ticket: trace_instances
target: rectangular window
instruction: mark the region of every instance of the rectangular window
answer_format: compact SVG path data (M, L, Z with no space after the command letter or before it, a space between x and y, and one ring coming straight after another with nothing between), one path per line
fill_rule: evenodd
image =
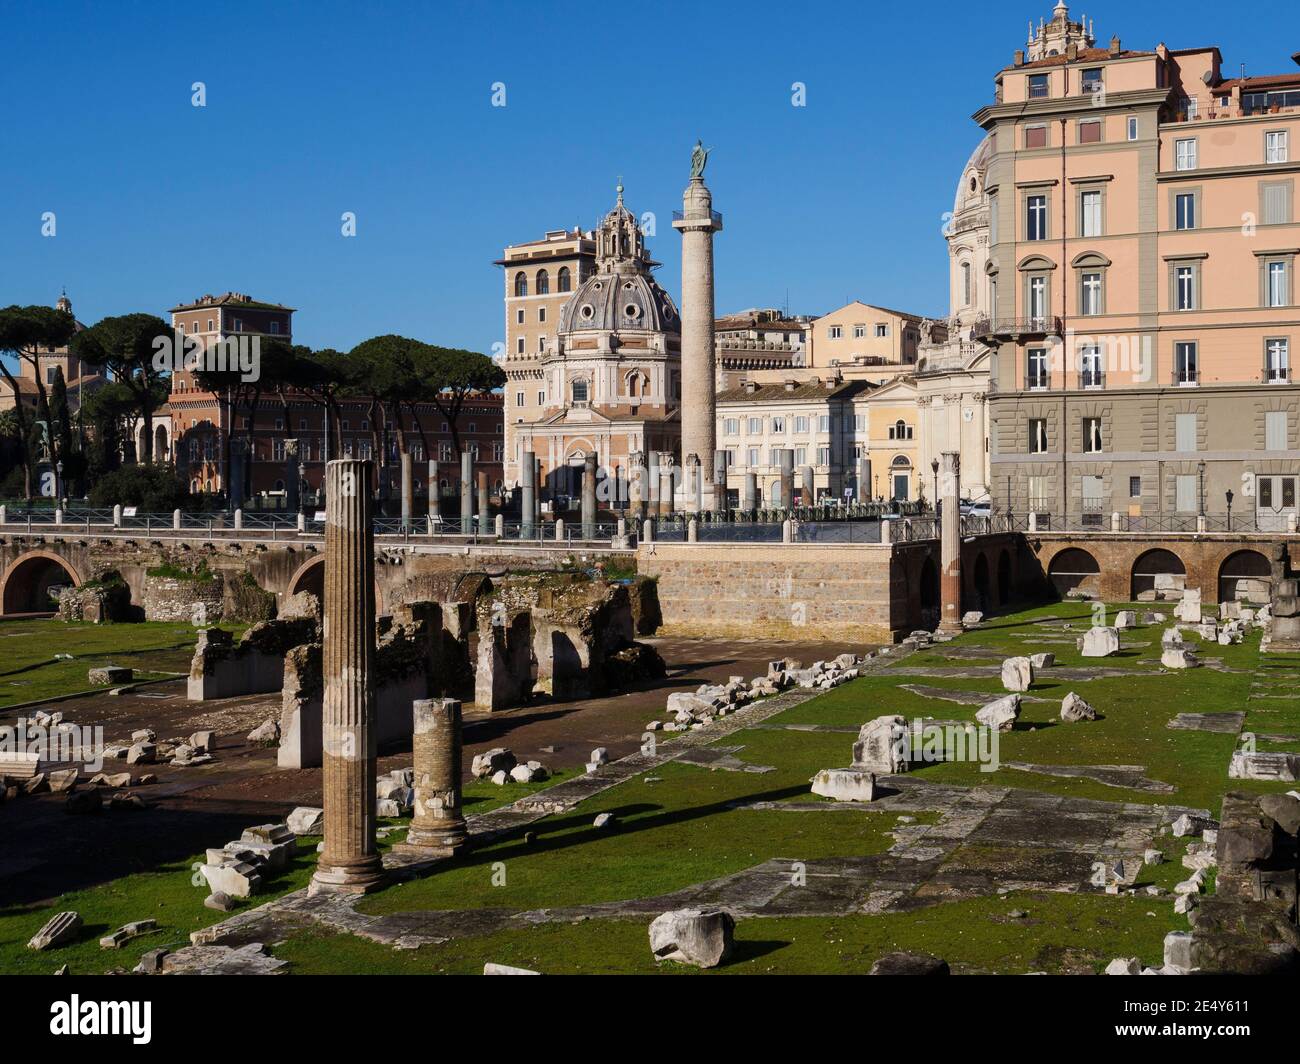
M760 466L760 452L758 448L749 448L747 451L747 464L750 468Z
M988 195L989 217L989 237L991 246L998 244L998 233L999 229L998 216L998 197L995 195Z
M1088 120L1079 122L1078 129L1078 140L1079 144L1102 142L1102 124L1100 120Z
M540 407L545 404L546 394L544 390L539 390L537 393L537 403Z
M866 326L863 324L855 324L853 327L853 334L854 338L859 339L866 337Z
M1176 342L1175 347L1175 384L1186 385L1196 384L1199 378L1198 365L1198 354L1197 343L1193 342Z
M1181 311L1196 309L1195 274L1194 266L1176 266L1175 277L1175 309Z
M794 464L797 466L805 465L807 458L807 447L799 447L794 449Z
M830 419L829 415L822 415L818 417L818 431L823 433L830 432Z
M517 354L522 355L525 353L525 348L526 338L521 336L517 338Z
M1084 453L1101 453L1103 449L1102 442L1102 422L1100 418L1095 417L1083 418L1082 428L1083 432L1082 441Z
M1102 477L1094 475L1085 475L1080 478L1081 482L1081 498L1083 511L1090 513L1100 513L1104 506L1103 483Z
M1134 141L1138 139L1138 120L1136 116L1129 116L1127 120L1127 140Z
M1090 190L1082 193L1080 197L1080 235L1084 237L1098 237L1102 235L1102 193L1098 190Z
M887 338L889 334L889 324L881 323L875 326L875 334L876 338Z
M1028 310L1030 319L1035 323L1041 326L1046 322L1047 314L1047 279L1043 276L1034 276L1029 279L1029 291Z
M816 464L820 466L830 466L830 448L827 446L817 447Z
M516 392L516 407L522 407L525 405L525 397L523 391Z
M1030 99L1045 98L1049 96L1049 75L1045 74L1031 74L1028 78L1028 93Z
M785 431L785 418L782 416L773 416L771 422L771 432L775 434L783 434Z
M1048 506L1047 483L1047 478L1041 475L1027 476L1028 509L1041 512L1046 510Z
M1096 315L1101 313L1102 275L1098 272L1086 272L1081 275L1081 314L1086 315Z
M1285 338L1271 338L1266 341L1266 379L1269 383L1286 382L1289 378L1289 341Z
M1181 171L1197 169L1197 140L1193 138L1175 140L1175 169Z
M538 307L538 323L545 323L547 319L546 314L546 307Z
M1262 213L1263 224L1289 224L1291 220L1291 209L1292 185L1289 181L1288 182L1263 183L1261 187Z
M1129 476L1129 494L1130 498L1141 498L1141 476Z
M1045 195L1033 195L1026 198L1026 239L1031 241L1044 240L1048 238L1047 229L1047 199Z
M748 420L747 430L749 435L761 435L762 431L762 423L761 418L751 417Z
M1197 450L1197 413L1177 413L1175 417L1176 443L1175 448L1178 452L1189 453Z
M1195 474L1181 474L1176 477L1176 511L1180 513L1197 513L1197 478Z
M1289 289L1287 273L1287 263L1282 261L1267 262L1266 291L1266 306L1271 307L1283 307L1289 304Z
M1046 453L1048 449L1047 420L1040 418L1033 418L1028 421L1029 434L1028 447L1029 453L1034 454Z
M1175 196L1175 230L1190 230L1196 228L1196 198L1194 193L1180 193Z
M1265 133L1265 163L1284 163L1288 161L1288 133L1284 131L1271 131Z
M1099 345L1089 345L1080 349L1080 383L1083 388L1101 388L1103 384L1103 371L1101 349Z
M794 419L794 432L797 434L805 434L809 433L810 423L808 416L796 416Z
M838 339L842 337L842 326L837 325L833 325L828 328L828 339Z
M1026 387L1030 389L1044 389L1048 387L1048 372L1047 349L1043 348L1027 348Z
M724 419L724 435L734 436L739 434L739 419L733 418Z
M518 308L516 312L516 323L523 326L525 319L525 312L523 308Z
M1266 449L1272 451L1286 450L1287 446L1288 426L1287 422L1288 416L1285 411L1267 411L1266 416Z
M1103 83L1102 79L1103 73L1102 68L1089 68L1081 71L1081 90L1084 94L1102 92Z
M1048 131L1046 125L1025 126L1024 135L1026 149L1044 148L1048 146Z

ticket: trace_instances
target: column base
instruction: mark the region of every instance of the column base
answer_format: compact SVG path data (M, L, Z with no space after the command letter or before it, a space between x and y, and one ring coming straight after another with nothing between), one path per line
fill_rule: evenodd
M465 822L439 827L423 828L413 825L408 830L406 840L392 848L396 852L419 855L453 856L467 848L468 834Z
M375 891L386 884L387 878L380 856L376 854L373 860L363 864L343 866L319 866L308 887L309 894L328 893L363 894Z

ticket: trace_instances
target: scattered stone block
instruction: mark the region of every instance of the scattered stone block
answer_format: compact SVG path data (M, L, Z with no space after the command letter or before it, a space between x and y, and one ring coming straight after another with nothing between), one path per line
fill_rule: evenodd
M484 966L483 974L498 976L536 976L542 974L537 971L506 965L487 962Z
M1131 629L1137 627L1137 616L1135 611L1123 610L1117 612L1114 627L1119 630Z
M505 748L498 747L474 756L471 765L471 774L476 778L489 778L500 772L508 772L517 764L517 760L511 751Z
M665 913L656 918L649 927L650 947L656 960L669 960L702 968L716 967L729 956L733 948L735 922L730 914L721 910L682 909Z
M322 835L324 827L324 816L323 809L316 807L297 807L289 815L286 822L288 829L293 832L295 836L307 836Z
M1104 975L1140 975L1142 968L1140 960L1134 956L1129 958L1116 958L1109 963L1104 971Z
M70 793L64 805L64 813L79 815L99 813L102 809L102 796L97 790L86 790Z
M1075 692L1071 692L1066 695L1061 704L1060 717L1063 721L1071 722L1088 721L1096 720L1098 715L1095 709L1091 705Z
M210 753L217 746L217 736L215 732L210 730L205 730L194 733L189 737L188 744L196 751L203 754Z
M269 745L278 743L280 739L280 726L277 720L269 719L248 734L247 738L250 743Z
M1174 904L1174 912L1181 915L1186 915L1196 908L1199 903L1197 894L1190 892L1177 895Z
M26 943L29 949L42 951L71 942L75 937L83 922L81 916L74 911L65 911L55 915Z
M1165 669L1180 670L1198 667L1200 663L1194 652L1187 647L1179 646L1169 646L1162 649L1161 664Z
M228 912L235 910L237 904L234 898L223 892L216 891L206 897L204 901L204 906L215 911Z
M951 975L948 963L941 958L925 953L898 951L885 954L875 960L868 974L876 976L909 975Z
M126 761L130 764L150 764L156 760L157 752L157 746L152 742L136 742L128 751Z
M133 678L133 671L130 667L108 666L92 668L88 671L88 682L94 685L111 685L131 682Z
M1218 822L1208 818L1185 813L1181 815L1173 822L1172 833L1177 837L1199 837L1207 828L1218 827Z
M79 770L74 768L51 770L47 775L47 784L51 793L68 793L74 789L79 779Z
M883 775L898 774L909 770L907 729L906 720L902 715L885 715L874 719L861 726L858 739L854 744L852 768L861 769Z
M617 824L617 819L613 814L606 812L597 815L593 820L593 826L599 829L614 828Z
M222 893L235 898L247 898L258 892L262 884L262 878L260 870L256 864L235 859L233 855L228 855L222 863L215 864L209 863L201 866L200 871L213 893Z
M1034 680L1034 670L1029 657L1014 657L1003 661L1001 669L1001 680L1005 689L1014 692L1023 692L1028 690Z
M157 930L158 926L155 919L144 919L126 924L109 935L102 937L99 941L100 949L116 949L133 939Z
M1055 664L1055 655L1051 652L1044 652L1031 655L1029 659L1034 670L1038 670L1053 667Z
M875 796L875 776L871 772L859 769L850 768L846 769L822 769L811 779L812 793L838 801L859 802L872 802Z
M141 956L140 960L133 971L139 974L156 974L162 972L164 959L171 952L164 948L145 951Z
M1110 656L1118 652L1120 648L1119 632L1117 628L1106 626L1094 626L1083 636L1080 650L1083 657L1101 657Z
M1238 751L1232 755L1228 775L1231 779L1246 779L1294 782L1300 779L1300 755L1282 752Z
M1021 702L1019 694L1014 693L988 703L976 712L976 720L981 724L999 731L1010 731L1019 717Z
M982 621L984 616L982 612L978 611L968 611L961 617L961 623L964 628L970 628L979 625Z

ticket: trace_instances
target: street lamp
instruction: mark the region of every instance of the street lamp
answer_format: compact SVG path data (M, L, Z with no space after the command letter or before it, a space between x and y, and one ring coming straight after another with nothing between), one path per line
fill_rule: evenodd
M56 475L55 482L55 494L56 505L61 505L62 495L62 482L63 464L61 460L55 462L55 471Z
M932 470L934 486L934 507L936 515L938 514L939 502L939 498L937 484L937 477L940 463L937 457L932 459L930 465Z
M1199 513L1201 517L1205 517L1205 502L1204 479L1206 463L1202 460L1198 462L1199 492Z
M1228 489L1225 493L1225 498L1227 509L1227 531L1231 533L1231 509L1234 495L1231 489Z

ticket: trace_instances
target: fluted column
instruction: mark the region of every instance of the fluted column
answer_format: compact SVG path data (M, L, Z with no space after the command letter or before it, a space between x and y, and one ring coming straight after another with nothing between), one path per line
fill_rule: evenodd
M792 449L786 448L774 449L773 453L777 459L778 471L778 479L776 485L779 497L774 502L775 509L786 510L793 507L794 459L794 453Z
M658 512L662 515L668 515L673 512L674 494L674 456L669 452L661 452L659 463L659 489Z
M410 530L412 522L414 507L413 466L412 457L408 451L402 450L399 454L400 497L401 503L401 525L404 530Z
M376 740L373 691L375 644L374 560L372 518L372 462L345 458L327 464L323 623L323 767L324 847L311 889L359 893L377 888L383 880L382 862L376 846Z
M535 454L531 451L524 451L520 465L521 477L521 539L528 539L532 537L536 494L536 471Z
M489 491L488 476L485 471L479 471L476 475L477 500L479 521L479 533L488 534L489 528Z
M467 448L462 452L461 459L460 490L461 494L461 532L467 534L472 531L473 503L473 457L471 451Z
M440 490L438 461L430 459L427 464L428 502L428 514L430 518L440 517Z
M585 456L582 476L581 501L582 538L589 541L595 538L596 514L597 503L596 492L597 470L597 456L595 452L590 452Z
M466 843L467 827L461 808L462 746L462 709L460 700L446 698L416 700L413 705L414 816L402 850L447 854L456 852Z
M961 592L962 582L960 516L960 465L958 452L944 451L941 457L941 468L939 489L942 502L941 511L941 628L954 631L961 630Z
M636 523L643 519L645 513L646 483L645 453L637 451L632 453L629 457L628 502L629 517Z

